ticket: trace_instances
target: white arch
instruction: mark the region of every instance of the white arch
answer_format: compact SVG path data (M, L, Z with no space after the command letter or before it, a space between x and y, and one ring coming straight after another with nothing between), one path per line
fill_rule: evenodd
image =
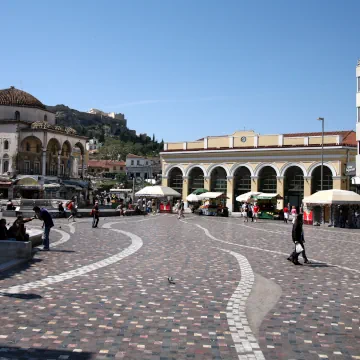
M297 163L287 163L281 168L280 173L281 175L279 176L285 176L286 171L291 167L297 167L301 169L303 173L303 176L307 176L307 172L305 167L301 164Z
M238 164L234 164L230 170L230 176L234 176L237 169L241 167L243 167L247 168L250 172L251 176L254 176L254 171L252 167L250 165L246 164L242 164L236 163Z
M190 173L192 169L196 168L200 168L203 172L204 177L207 174L206 169L201 165L197 164L193 164L189 166L185 171L185 176L189 176Z
M262 163L258 165L255 169L255 176L259 176L261 170L265 167L270 167L274 169L275 171L277 176L280 176L280 172L278 168L274 165L269 163Z
M228 169L225 164L213 164L208 168L206 176L207 174L207 176L211 176L212 171L217 167L220 167L224 169L226 173L227 176L231 176L230 175L229 169Z
M179 164L171 164L173 165L168 165L168 167L167 167L165 172L165 176L168 177L172 169L177 168L179 168L181 170L182 174L183 177L185 174L185 172L183 166Z
M311 165L308 171L308 176L312 176L313 171L319 166L321 166L321 162L318 162L312 165ZM332 176L337 176L337 173L335 169L332 164L323 162L325 163L323 165L329 168L332 173Z

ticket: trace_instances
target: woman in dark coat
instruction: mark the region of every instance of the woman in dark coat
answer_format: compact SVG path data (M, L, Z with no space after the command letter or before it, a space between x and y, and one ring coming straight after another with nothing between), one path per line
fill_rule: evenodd
M292 231L292 239L295 245L298 243L302 246L303 250L301 253L304 260L304 263L310 263L306 255L305 250L305 244L304 246L305 241L303 233L303 214L298 214L294 223ZM289 255L288 260L293 262L296 265L301 265L301 264L298 260L300 253L297 253L295 249L290 256Z

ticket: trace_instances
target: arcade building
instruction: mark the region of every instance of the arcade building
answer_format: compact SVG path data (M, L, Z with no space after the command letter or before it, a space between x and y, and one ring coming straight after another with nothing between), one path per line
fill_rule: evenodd
M266 135L261 135L252 131L238 131L231 135L225 136L211 136L195 141L185 142L165 143L161 154L162 164L162 184L173 188L182 194L182 198L186 206L186 197L197 188L204 188L210 191L227 193L227 206L231 212L238 212L240 204L234 199L239 195L251 191L279 194L283 199L277 201L277 208L282 209L283 205L289 203L295 206L300 206L303 198L321 189L321 153L322 133L301 133ZM350 189L350 176L346 176L345 170L348 163L354 162L357 152L356 133L351 131L330 131L324 133L324 147L323 190L332 189Z
M44 105L33 96L21 90L11 87L0 91L0 193L2 198L68 198L72 196L86 197L88 193L88 183L84 179L87 162L86 142L87 138L77 135L74 129L56 124L55 113L48 111Z

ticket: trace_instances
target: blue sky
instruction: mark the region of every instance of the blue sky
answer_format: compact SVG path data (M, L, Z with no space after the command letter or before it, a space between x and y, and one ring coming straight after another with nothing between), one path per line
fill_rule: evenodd
M65 1L36 1L2 0L0 15L2 30L0 58L1 71L0 88L6 88L12 85L31 93L47 105L64 104L76 109L86 111L91 107L125 113L130 128L170 141L194 140L203 136L229 134L237 130L252 129L263 134L268 133L319 131L322 125L315 119L320 116L326 117L326 130L354 129L356 121L355 100L355 67L360 54L360 1L306 0L299 1L283 0L234 1L196 0L172 1L168 0L94 1L89 0Z

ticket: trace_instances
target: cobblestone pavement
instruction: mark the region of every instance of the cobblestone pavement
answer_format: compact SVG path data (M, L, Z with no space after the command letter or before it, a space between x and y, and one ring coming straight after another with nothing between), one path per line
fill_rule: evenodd
M57 220L51 239L57 245L49 252L39 252L31 264L0 274L0 359L146 359L150 360L191 359L360 359L360 329L359 316L360 296L359 231L305 227L306 250L313 264L295 267L285 259L292 250L291 226L278 222L243 223L242 219L188 216L182 221L171 215L143 217L101 219L99 229L92 229L90 219L83 219L70 226L63 220ZM263 319L257 339L248 324L246 301L253 287L256 273L281 287L282 293L279 300ZM175 285L168 284L167 276L173 276Z

